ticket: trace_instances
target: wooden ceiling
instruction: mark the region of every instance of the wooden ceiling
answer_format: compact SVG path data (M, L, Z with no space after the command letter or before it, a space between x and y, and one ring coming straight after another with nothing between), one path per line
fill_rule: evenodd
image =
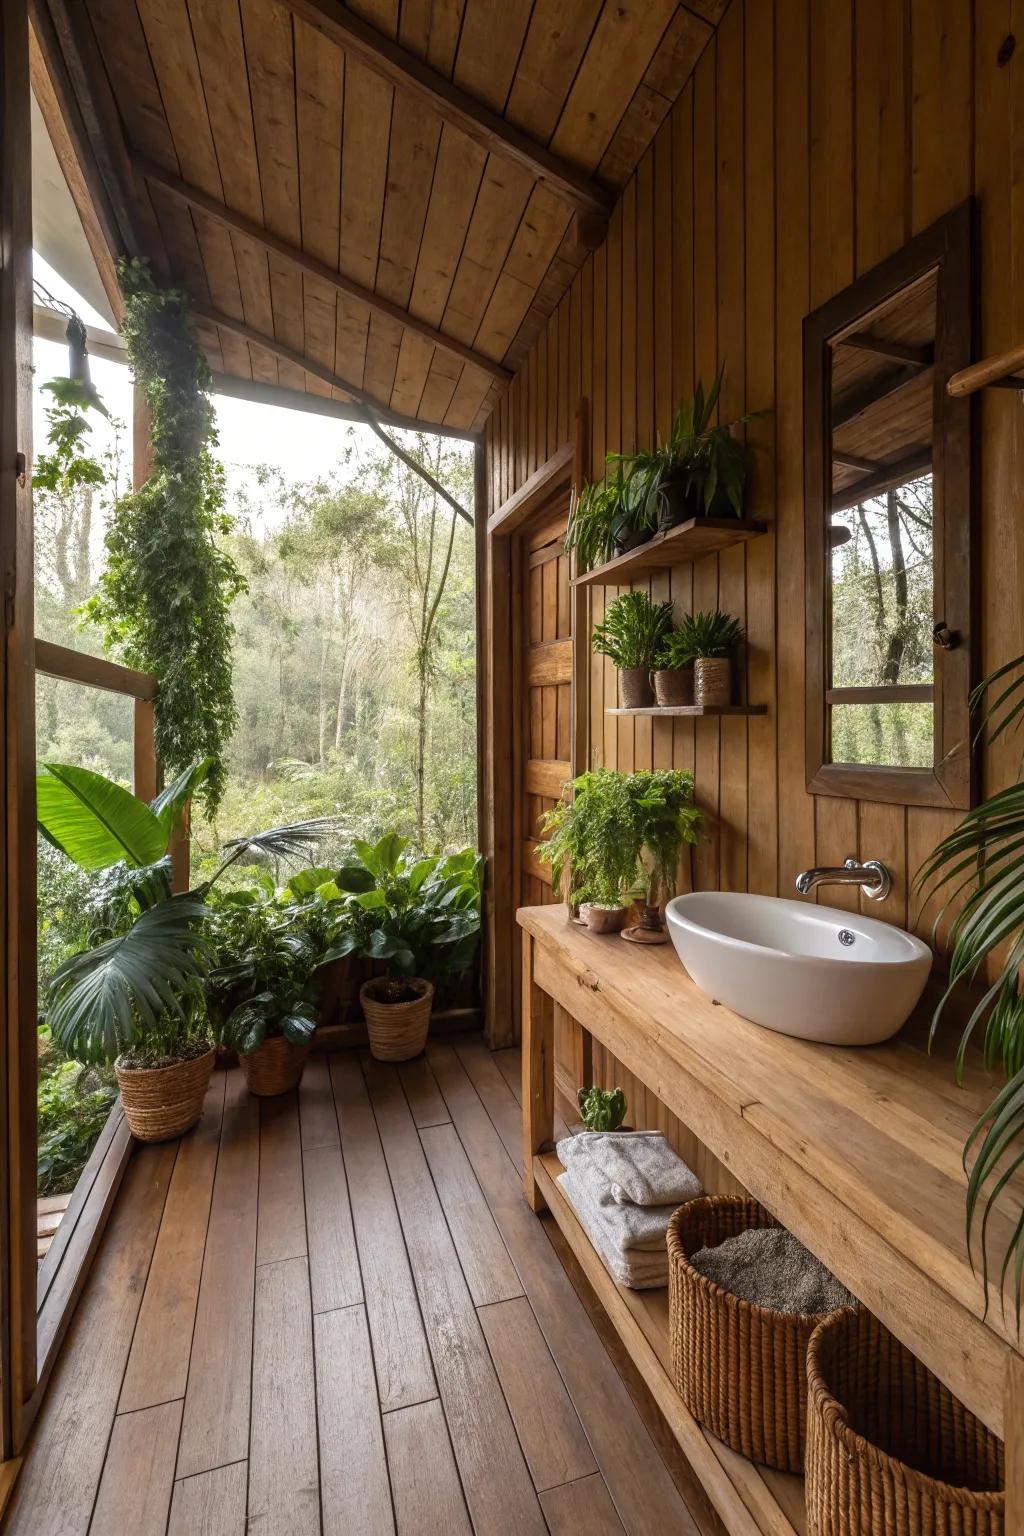
M476 432L588 252L602 237L607 213L688 78L728 0L399 0L34 0L38 58L50 78L36 87L59 98L73 140L91 166L91 190L119 248L137 251L187 287L214 371L242 380L375 405L393 418Z

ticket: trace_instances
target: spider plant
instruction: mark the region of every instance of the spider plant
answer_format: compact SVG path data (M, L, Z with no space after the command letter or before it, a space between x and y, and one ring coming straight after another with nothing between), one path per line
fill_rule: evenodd
M678 627L677 634L681 637L676 643L688 652L691 659L707 659L726 655L743 639L743 630L739 620L719 610L714 610L685 616Z
M211 770L211 758L193 765L148 806L117 783L84 768L50 763L37 780L37 815L40 833L84 870L100 873L92 946L64 962L53 975L45 1018L61 1051L85 1063L112 1062L128 1049L158 1039L168 1055L175 1040L183 1046L195 1040L197 988L210 956L205 899L211 887L240 857L290 859L307 856L333 824L329 819L276 828L229 842L213 875L191 891L173 894L167 850L177 815Z
M956 1058L956 1079L962 1082L969 1043L983 1025L983 1057L988 1068L1001 1068L1008 1080L973 1129L964 1147L964 1165L968 1175L966 1210L968 1241L973 1262L975 1247L980 1244L983 1282L987 1293L988 1273L987 1231L989 1218L1006 1186L1024 1165L1024 996L1021 989L1021 968L1024 958L1024 783L1019 779L969 812L955 830L938 844L919 871L915 881L923 904L943 894L932 934L955 902L962 902L951 924L948 984L932 1019L933 1039L955 987L985 974L986 964L994 956L997 973L975 1005L962 1032ZM982 681L971 695L972 713L985 709L980 732L991 742L1024 723L1024 658L1014 658ZM1014 1306L1019 1324L1024 1273L1024 1215L1020 1215L1002 1258L999 1288L1001 1292L1012 1265Z
M656 605L645 591L629 591L614 599L607 607L603 622L595 626L592 638L593 652L608 656L619 670L641 668L649 670L660 645L672 626L672 604L671 599Z
M583 572L608 561L625 548L645 541L656 530L656 517L649 515L644 504L638 505L620 468L615 474L610 472L601 480L584 487L571 510L564 542L566 552L575 551L579 569Z

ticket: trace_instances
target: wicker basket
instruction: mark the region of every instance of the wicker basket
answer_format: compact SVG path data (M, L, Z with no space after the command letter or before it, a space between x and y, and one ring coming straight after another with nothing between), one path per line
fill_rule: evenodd
M297 1044L279 1035L265 1040L255 1051L240 1056L250 1094L262 1097L276 1096L289 1092L297 1087L302 1077L309 1050L308 1044Z
M142 1142L158 1142L178 1137L197 1123L202 1114L205 1095L209 1086L216 1055L216 1049L212 1048L203 1055L162 1067L148 1068L126 1068L115 1062L115 1071L125 1116L132 1135Z
M815 1330L808 1352L808 1394L806 1492L809 1536L859 1536L862 1531L881 1536L1004 1536L1003 1444L864 1308L846 1307L824 1319Z
M620 701L622 708L644 708L654 705L654 696L650 673L646 667L633 667L618 669Z
M695 698L697 704L719 707L728 706L731 702L731 661L729 657L701 657L696 660L694 666L694 676Z
M686 667L656 670L653 674L653 680L656 702L659 707L689 706L694 704L694 667L691 665Z
M383 1002L376 994L380 986L380 980L372 980L363 984L360 990L360 1000L367 1026L371 1054L376 1059L386 1061L405 1061L421 1054L426 1045L434 993L433 984L421 978L404 978L405 984L419 994L411 1001L395 1003Z
M689 1256L702 1248L716 1245L749 1229L779 1225L757 1201L740 1197L706 1196L687 1203L674 1213L668 1229L671 1370L677 1390L697 1420L739 1453L755 1461L788 1472L802 1473L806 1408L806 1350L819 1316L774 1311L732 1295L692 1266Z

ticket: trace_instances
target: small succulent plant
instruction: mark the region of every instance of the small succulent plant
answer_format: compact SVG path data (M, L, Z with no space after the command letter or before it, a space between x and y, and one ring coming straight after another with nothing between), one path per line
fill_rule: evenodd
M581 1088L578 1092L578 1104L582 1121L587 1130L606 1132L615 1130L623 1123L627 1108L625 1096L621 1088L606 1090L593 1086L588 1089Z

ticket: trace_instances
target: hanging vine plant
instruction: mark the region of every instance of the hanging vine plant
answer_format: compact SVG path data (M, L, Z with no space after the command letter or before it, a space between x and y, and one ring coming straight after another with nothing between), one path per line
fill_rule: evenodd
M244 578L217 539L233 526L224 506L224 474L214 452L217 442L210 391L211 373L188 315L187 295L179 288L159 286L145 261L121 260L118 273L125 304L123 333L133 373L151 412L152 474L139 489L118 499L106 537L106 567L86 611L103 629L106 642L129 665L155 674L159 682L156 734L157 755L166 774L174 777L196 760L211 756L216 762L203 792L211 814L220 803L226 776L224 753L238 717L233 696L230 604L245 587Z

